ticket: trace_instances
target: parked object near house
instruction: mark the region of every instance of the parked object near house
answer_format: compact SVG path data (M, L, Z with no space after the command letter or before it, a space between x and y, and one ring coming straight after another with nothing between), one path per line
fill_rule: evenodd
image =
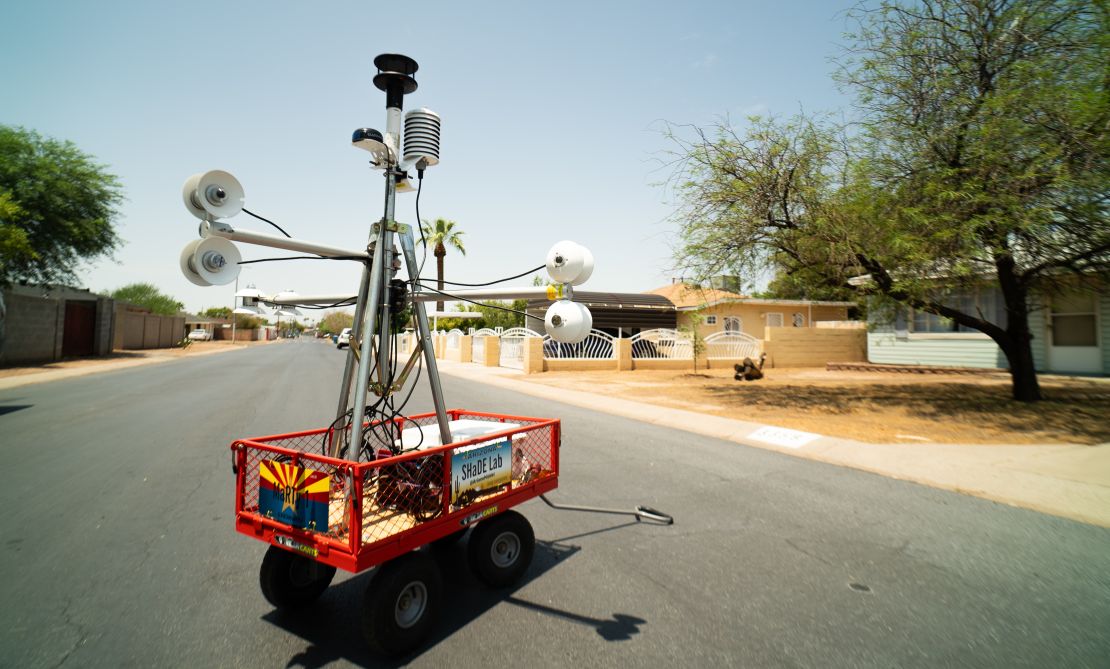
M187 336L188 340L201 341L208 341L212 339L211 333L204 329L199 328L191 331Z
M746 357L741 364L734 365L734 372L735 370L734 380L755 381L763 378L763 367L766 357L766 352L760 355L758 364L751 359Z
M347 347L349 347L352 328L344 328L335 340L336 347L340 349Z

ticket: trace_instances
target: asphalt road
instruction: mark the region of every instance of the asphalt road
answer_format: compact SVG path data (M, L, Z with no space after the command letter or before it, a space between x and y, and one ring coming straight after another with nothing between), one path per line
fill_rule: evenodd
M552 511L535 500L521 507L537 530L537 556L522 585L506 591L485 590L468 574L463 545L443 559L449 605L431 643L407 660L416 666L456 667L553 666L848 666L1105 667L1110 665L1110 531L917 485L652 426L444 377L449 406L564 419L561 488L552 495L562 502L622 507L645 503L675 515L671 528L626 522L625 518ZM341 574L317 604L299 615L277 614L258 590L258 569L265 546L233 532L230 439L320 426L334 409L336 380L343 356L323 342L300 341L0 391L1 550L0 667L308 667L386 664L365 649L359 633L360 602L369 576ZM424 383L411 404L414 410L430 408Z

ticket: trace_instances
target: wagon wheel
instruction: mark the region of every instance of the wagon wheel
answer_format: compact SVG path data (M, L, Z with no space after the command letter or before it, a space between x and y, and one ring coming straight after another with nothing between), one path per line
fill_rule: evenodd
M434 553L440 554L448 552L463 538L469 529L467 526L452 533L430 542L429 546Z
M525 517L514 511L508 511L476 524L469 541L468 552L470 567L481 581L493 587L507 586L519 580L530 564L534 553L535 541L533 529Z
M414 650L428 636L441 607L442 591L442 579L438 566L428 555L420 552L411 552L382 565L369 584L365 594L362 622L364 636L371 647L378 652L392 657Z
M271 604L280 609L290 609L303 607L319 598L328 587L336 572L336 568L274 546L270 546L263 560L260 570L260 584L263 595Z

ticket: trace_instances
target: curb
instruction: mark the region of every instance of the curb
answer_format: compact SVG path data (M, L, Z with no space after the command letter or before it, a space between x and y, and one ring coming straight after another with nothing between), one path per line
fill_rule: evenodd
M186 359L249 349L251 346L219 348L191 353L187 355L177 356L152 356L135 359L114 361L107 361L102 364L98 364L66 369L54 369L26 374L0 378L0 391L11 389L23 386L74 378L154 364L158 364Z

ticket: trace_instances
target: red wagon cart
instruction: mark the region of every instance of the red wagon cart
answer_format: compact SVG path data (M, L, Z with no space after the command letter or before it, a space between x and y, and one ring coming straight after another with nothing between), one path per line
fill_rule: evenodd
M470 566L478 578L492 587L514 583L528 567L534 550L534 534L528 521L510 508L558 487L560 424L558 420L456 410L447 411L454 443L438 445L435 412L396 420L403 452L360 463L326 456L335 431L326 429L237 440L232 445L236 476L235 529L271 545L261 567L260 582L265 597L278 608L294 608L308 604L325 592L337 568L356 573L387 562L367 588L363 624L368 641L383 652L400 652L419 642L436 616L441 588L439 571L426 555L412 551L424 545L450 543L475 526L467 548Z

